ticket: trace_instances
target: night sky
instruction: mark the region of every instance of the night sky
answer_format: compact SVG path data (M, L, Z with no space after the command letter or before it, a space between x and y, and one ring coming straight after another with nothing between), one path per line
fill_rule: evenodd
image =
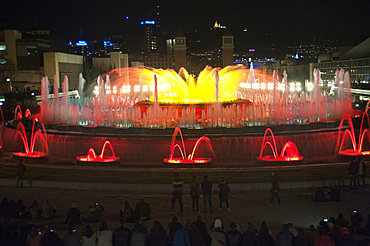
M0 17L0 28L25 30L37 27L51 30L51 35L64 41L76 40L80 38L88 40L98 40L113 34L121 34L126 35L138 32L139 21L149 19L158 2L160 9L163 30L169 33L181 30L185 33L196 29L200 31L210 30L215 20L226 26L237 35L247 35L255 41L272 40L290 42L303 42L315 36L321 36L331 38L341 38L352 40L362 40L370 35L370 0L284 0L270 1L266 0L242 1L211 1L189 0L185 1L175 0L150 0L122 1L112 0L108 1L96 0L32 0L1 0ZM248 32L242 32L243 28L248 28ZM82 38L80 36L82 26ZM125 16L129 16L128 21Z

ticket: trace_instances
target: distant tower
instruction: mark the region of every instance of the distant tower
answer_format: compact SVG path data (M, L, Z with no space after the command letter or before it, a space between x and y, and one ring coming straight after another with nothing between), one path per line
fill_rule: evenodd
M180 32L175 35L174 51L175 63L175 71L177 71L182 67L187 67L187 63L186 48L187 50L186 43L186 38L182 32Z
M222 37L222 41L223 59L223 67L225 67L229 65L232 65L234 60L233 58L234 44L234 37L230 31L228 30L227 30Z

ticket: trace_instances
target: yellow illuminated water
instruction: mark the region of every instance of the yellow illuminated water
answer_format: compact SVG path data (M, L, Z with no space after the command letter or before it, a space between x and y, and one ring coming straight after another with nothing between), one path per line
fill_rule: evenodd
M232 101L237 99L236 94L236 89L241 82L246 82L250 71L243 66L228 66L224 68L213 68L208 66L197 76L188 73L183 67L178 73L171 69L157 69L145 67L136 68L130 68L130 70L120 70L120 76L117 76L117 71L110 73L111 78L111 84L115 84L119 87L120 86L130 85L130 89L125 88L124 93L131 93L135 91L139 92L143 89L145 93L153 95L154 87L154 74L157 78L158 88L158 100L162 103L207 103L216 101L216 70L219 75L219 101ZM152 95L149 100L154 100Z

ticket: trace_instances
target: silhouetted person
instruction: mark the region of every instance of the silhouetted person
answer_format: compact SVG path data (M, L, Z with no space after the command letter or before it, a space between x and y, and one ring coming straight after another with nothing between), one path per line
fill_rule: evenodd
M184 227L178 222L178 218L177 216L173 216L171 224L170 222L168 226L169 230L169 241L172 242L177 231L181 229L182 228Z
M122 216L120 219L120 226L114 230L113 234L113 238L112 243L113 241L113 246L128 246L130 245L131 233L130 229L125 226L126 221L125 220Z
M226 237L227 245L230 246L239 246L241 243L241 234L236 228L236 224L233 222L231 222L230 225L230 230L226 232Z
M145 200L141 198L137 204L135 208L135 212L137 216L139 219L142 218L145 220L149 220L150 218L150 213L152 212L149 204L144 201Z
M63 244L62 240L60 238L57 233L56 234L52 228L48 228L44 234L41 239L41 244L44 246L62 246Z
M81 238L81 246L87 246L96 245L97 237L96 233L94 233L90 225L88 223L85 227L84 233L83 234Z
M199 182L195 175L191 177L193 178L189 184L190 191L190 195L192 199L192 207L194 213L196 211L199 212L199 197L201 194L202 193Z
M69 223L68 225L68 229L67 233L64 238L64 245L67 246L79 246L80 241L80 237L77 231L76 231L73 223Z
M213 225L213 227L210 232L210 233L212 240L212 246L220 246L227 245L226 240L226 234L224 230L222 228L222 223L221 219L217 218L215 218Z
M359 159L357 158L355 159L353 159L350 163L348 169L350 176L350 190L357 189L357 178L359 170Z
M73 202L70 209L69 209L67 213L67 217L65 223L66 224L70 223L71 222L75 224L81 224L81 220L80 211L77 207L77 204L74 202Z
M298 228L297 230L297 234L293 239L293 245L296 246L310 246L311 244L311 242L309 238L305 237L304 229L302 228Z
M287 224L284 224L282 229L283 230L279 232L277 236L277 245L281 245L292 246L293 244L293 234L290 232L289 227Z
M16 167L17 174L16 179L17 177L17 187L16 185L17 189L19 187L19 183L20 183L20 187L23 188L23 181L25 174L25 172L26 170L22 159L20 159L19 162Z
M41 217L41 213L42 211L39 206L36 200L35 199L32 203L32 204L28 209L29 213L31 217L31 218L35 219L39 219Z
M330 200L337 202L340 202L341 200L341 191L340 189L336 184L328 193Z
M358 173L357 186L360 187L360 180L362 181L363 187L364 188L366 188L366 184L365 180L366 176L366 166L364 160L361 158L359 162L359 169Z
M197 218L197 220L192 223L197 227L200 232L202 240L202 244L204 245L208 245L210 242L210 237L208 233L206 224L202 220L200 215L198 215Z
M210 212L213 212L212 199L212 183L209 182L208 177L207 175L204 175L204 179L202 183L201 182L201 187L203 192L204 210L205 213L207 210L207 202L208 200L209 208Z
M227 182L226 181L224 177L222 177L220 182L218 186L219 190L219 211L222 211L222 205L224 202L226 203L227 211L230 211L228 198L228 194L230 191L230 189Z
M318 234L318 233L316 229L312 224L311 226L310 224L309 229L306 233L306 237L310 240L310 245L313 246L315 245L319 235Z
M168 238L165 230L159 221L154 221L153 226L149 233L149 246L167 246L168 242Z
M272 184L271 191L271 195L270 204L273 204L273 201L275 197L276 197L278 204L280 207L281 201L279 195L280 190L279 181L276 173L275 172L271 172L271 186Z
M44 204L41 206L42 212L42 214L43 218L47 219L52 218L54 218L56 211L56 209L51 205L53 204L51 204L49 199L46 199Z
M241 241L241 245L244 246L257 246L259 245L259 241L257 235L253 226L249 221L248 224L247 229L245 232L242 236Z
M147 245L148 241L148 234L147 230L143 225L144 221L143 219L139 219L132 230L131 239L131 246L143 246Z
M174 206L177 199L179 204L180 210L180 214L183 214L183 203L182 199L183 189L183 182L180 180L179 175L178 173L175 173L175 179L173 182L173 190L171 202L171 212L173 212Z
M359 245L358 243L351 234L350 234L348 229L347 228L343 228L342 230L342 234L338 239L336 245L337 246L355 246Z
M200 232L198 228L192 223L190 219L187 219L186 229L189 231L190 245L191 246L202 246L202 237Z
M335 222L335 224L336 224L341 228L345 227L348 228L349 228L349 221L345 219L342 213L339 213L337 218Z
M120 217L125 219L126 222L131 223L135 223L137 219L137 216L135 212L126 199L123 204L123 206L120 210Z
M106 222L102 221L100 224L99 229L97 233L97 236L98 246L112 246L112 243L113 235L112 231L108 229L108 224L107 226Z
M88 218L87 218L90 223L93 223L101 221L104 215L104 211L105 211L103 207L98 203L93 203L88 209Z
M322 188L320 187L318 187L315 193L313 201L314 200L316 202L324 202L328 201Z

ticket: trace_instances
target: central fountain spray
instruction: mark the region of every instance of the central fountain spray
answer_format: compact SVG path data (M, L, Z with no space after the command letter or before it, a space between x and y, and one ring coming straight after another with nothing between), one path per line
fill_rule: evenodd
M314 71L314 92L304 94L288 93L286 72L281 84L276 71L271 77L256 70L250 71L243 66L230 66L223 69L207 67L199 74L197 80L184 69L180 69L179 73L169 69L166 70L140 67L134 68L117 69L110 72L105 82L99 77L93 94L89 100L70 101L64 96L61 103L57 103L48 99L48 78L42 80L42 119L47 122L56 122L88 126L110 126L128 128L132 127L149 128L172 128L179 126L188 128L229 127L239 127L261 125L305 123L337 119L351 107L350 94L344 92L334 96L322 95L320 87L321 81L319 69ZM252 84L245 81L247 74L255 77ZM68 90L68 81L65 77L63 84L63 90ZM118 74L128 74L128 82L126 77ZM349 78L346 73L345 80ZM280 90L285 91L281 95ZM148 99L140 102L144 98Z

